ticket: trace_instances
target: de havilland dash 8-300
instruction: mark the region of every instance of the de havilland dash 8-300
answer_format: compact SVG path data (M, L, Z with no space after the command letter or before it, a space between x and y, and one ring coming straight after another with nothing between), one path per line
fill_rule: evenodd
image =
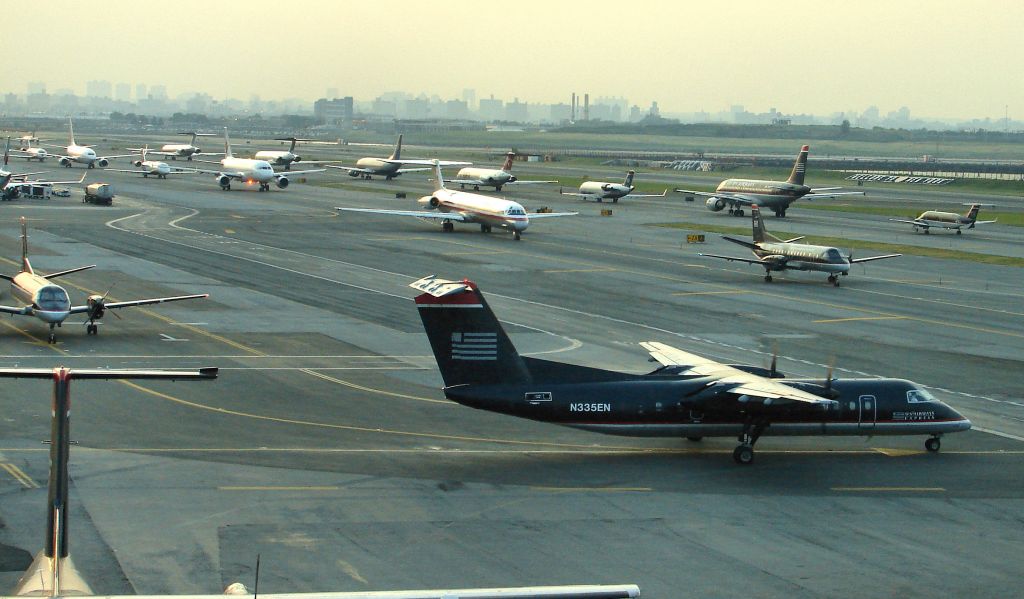
M96 321L101 319L107 310L202 298L206 298L209 294L199 294L114 302L108 302L105 296L97 295L88 296L86 305L72 306L67 290L51 282L55 278L96 267L91 265L74 268L44 275L34 272L28 257L28 240L26 219L22 216L21 221L22 256L20 272L14 275L0 274L0 278L10 281L12 297L19 302L21 306L0 306L0 313L15 315L32 316L49 325L49 343L56 343L55 327L59 327L71 314L84 314L86 319L87 334L95 335L99 331Z
M435 170L435 190L431 195L420 198L418 202L426 206L426 210L396 210L335 207L338 211L367 213L420 218L442 223L442 231L450 232L454 231L454 223L478 223L482 232L489 234L494 226L511 231L516 241L520 240L522 232L528 228L531 218L520 203L485 195L446 189L439 160L432 163ZM552 213L534 213L532 218L574 216L579 213Z
M219 162L221 169L215 170L192 167L197 172L215 175L216 181L223 191L231 190L231 181L238 181L249 184L259 183L259 191L269 191L272 182L282 189L287 188L290 183L289 176L323 172L325 169L313 169L300 171L280 172L275 172L269 162L262 160L236 157L233 155L227 128L224 127L224 158ZM217 163L197 159L198 162L204 162Z
M766 231L758 206L751 206L752 222L752 243L724 235L723 239L750 249L757 258L752 259L705 253L698 254L708 257L759 265L765 268L765 282L772 282L772 271L794 270L828 272L828 282L837 287L840 285L838 275L847 276L853 264L898 257L903 254L890 254L854 259L852 253L845 255L834 247L795 243L804 237L798 237L786 240L779 239Z
M839 187L813 188L804 184L809 146L803 145L788 179L784 181L737 179L729 179L722 181L714 192L707 192L679 189L674 191L691 195L707 197L706 205L709 210L717 212L729 207L728 213L735 216L744 216L743 208L755 204L773 210L776 217L785 217L788 207L797 200L803 198L811 199L815 198L822 199L851 195L867 195L863 191L838 192Z
M834 379L830 370L823 379L789 379L777 372L774 361L770 368L723 364L661 343L647 342L641 344L662 367L647 374L629 374L520 356L474 282L444 280L430 276L409 285L422 293L414 298L444 383L446 398L470 407L607 434L688 438L692 440L716 436L737 436L740 442L732 455L739 464L751 464L755 442L763 435L926 435L925 449L938 452L942 434L969 430L971 422L916 383L900 379Z

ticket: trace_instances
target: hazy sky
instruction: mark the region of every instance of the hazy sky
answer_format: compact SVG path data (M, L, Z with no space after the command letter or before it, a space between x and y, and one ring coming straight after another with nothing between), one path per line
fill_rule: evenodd
M599 96L623 96L645 108L654 99L666 112L719 111L737 103L756 113L774 107L784 112L821 114L876 105L883 114L906 104L917 117L1002 117L1007 104L1011 119L1024 117L1024 80L1019 71L1024 48L1024 2L1006 0L714 1L502 1L423 0L297 1L170 0L155 2L111 0L29 0L3 3L7 48L0 67L0 91L25 92L27 81L44 81L49 92L64 87L83 94L88 80L166 85L172 97L184 91L204 91L215 97L319 98L330 88L364 101L393 90L460 98L463 88L475 88L477 96L540 102L567 102L571 91Z

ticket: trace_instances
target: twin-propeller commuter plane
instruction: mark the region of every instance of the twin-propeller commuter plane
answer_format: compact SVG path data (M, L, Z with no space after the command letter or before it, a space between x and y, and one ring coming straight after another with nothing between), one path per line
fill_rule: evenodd
M629 170L623 183L619 184L615 183L595 181L585 181L579 186L579 193L565 192L560 189L560 195L566 195L579 196L586 200L594 200L601 202L606 199L610 199L613 203L617 203L620 199L629 199L649 197L664 197L667 193L667 189L661 194L633 194L632 192L635 188L632 184L635 171Z
M271 182L275 183L281 189L287 188L290 183L289 176L313 173L324 172L325 169L313 169L300 171L280 172L275 172L269 162L262 160L234 157L232 151L227 129L225 126L224 133L225 156L220 162L221 170L211 170L199 168L193 168L197 172L215 175L218 184L224 192L230 190L232 180L239 181L249 184L259 183L259 191L269 191ZM202 160L196 160L200 162L214 162Z
M510 185L545 184L558 182L553 180L537 180L523 181L518 179L511 171L516 152L508 152L503 166L499 169L494 169L471 167L462 168L454 179L449 179L445 182L459 184L462 190L467 185L472 185L475 191L481 186L494 187L496 192L500 192L503 186Z
M982 221L976 220L982 204L964 204L971 206L965 215L955 213L930 210L924 212L913 220L891 218L890 221L912 224L915 233L923 229L924 233L928 235L930 227L937 227L956 231L957 236L962 234L962 227L972 229L977 225L995 223L997 219Z
M422 293L414 298L444 382L446 398L470 407L597 432L630 436L686 437L694 441L706 436L738 436L740 443L732 453L737 464L752 464L756 440L763 435L928 435L926 450L938 451L942 434L968 430L972 423L913 382L896 379L834 379L829 371L824 379L786 379L776 370L774 360L771 368L724 364L656 342L640 344L663 366L647 374L629 374L520 356L476 285L467 280L457 282L428 277L409 285Z
M338 165L324 165L329 168L347 171L348 175L355 178L362 178L370 181L373 176L383 176L386 180L390 180L403 174L420 171L428 171L432 169L432 165L436 162L443 166L455 166L472 164L467 162L441 161L418 159L401 159L402 137L400 133L393 152L388 158L363 157L358 160L355 167L350 167ZM428 165L411 168L403 168L405 165Z
M78 144L75 139L72 121L69 116L69 143L65 150L65 154L54 154L59 160L59 165L69 168L75 163L85 164L90 169L97 167L104 168L108 166L111 159L131 156L131 154L104 156L98 156L92 147Z
M844 256L838 249L833 247L794 243L804 237L781 240L766 231L757 205L753 205L751 209L753 234L753 243L726 236L722 236L726 240L749 248L758 259L751 259L703 253L698 255L760 265L765 268L765 282L772 282L771 271L795 270L828 272L828 282L839 287L838 275L846 276L853 264L898 257L903 254L892 254L853 259L851 254Z
M146 155L150 152L148 146L141 148L129 148L129 150L140 152L140 159L132 162L136 169L105 169L112 171L140 174L147 178L151 175L161 179L166 179L167 176L173 174L196 174L198 171L191 169L186 169L178 167L172 167L165 162L149 160Z
M711 211L720 211L728 205L730 214L736 216L744 216L743 207L755 204L772 209L777 217L785 217L787 208L795 201L802 198L812 199L816 198L823 199L849 195L865 195L865 191L835 192L840 187L814 188L804 185L805 175L809 145L803 145L789 177L786 182L761 180L733 179L722 181L713 193L679 189L674 191L687 194L707 197L706 206Z
M28 241L26 220L21 218L22 259L20 272L14 275L0 274L0 278L11 281L11 296L23 306L16 307L0 305L0 312L15 315L32 316L48 324L50 329L48 343L56 343L55 327L59 327L71 314L86 314L87 334L97 335L98 327L95 321L100 320L107 310L193 299L206 298L209 294L202 294L113 302L107 302L105 296L89 295L85 305L73 306L65 289L51 282L54 278L96 267L91 265L60 271L46 275L35 273L28 259Z
M436 176L435 181L435 190L432 195L423 197L417 201L428 209L411 211L336 207L338 211L371 213L420 218L441 223L444 232L453 232L455 223L479 223L482 232L487 233L491 232L494 226L511 231L515 240L520 240L522 232L529 226L530 218L523 206L516 202L484 195L447 189L444 185L440 161L433 161ZM579 213L534 213L533 218L573 216Z

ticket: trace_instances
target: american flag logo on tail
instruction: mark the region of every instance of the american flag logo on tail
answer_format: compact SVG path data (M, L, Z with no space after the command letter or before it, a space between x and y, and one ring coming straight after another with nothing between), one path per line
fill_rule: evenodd
M497 361L497 332L453 332L451 338L451 355L453 360L476 361Z

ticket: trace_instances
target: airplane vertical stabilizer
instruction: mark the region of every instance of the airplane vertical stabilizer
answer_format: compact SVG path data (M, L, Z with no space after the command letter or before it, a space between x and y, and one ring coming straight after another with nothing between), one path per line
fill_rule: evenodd
M226 158L234 157L233 156L227 127L225 127L224 130L225 157Z
M809 149L809 145L803 145L787 181L787 183L798 185L803 185L804 183L807 161Z
M74 135L72 119L69 115L69 145L77 145Z
M751 206L752 224L752 239L754 243L769 242L781 242L782 240L769 233L765 229L764 222L758 206L755 204Z
M443 175L439 161L434 160L435 179L434 192L447 189L444 185Z
M388 159L395 160L399 160L400 158L402 146L402 140L403 136L401 133L398 137L395 148L392 154Z
M965 217L972 225L975 222L980 211L980 204L972 204L970 208L966 214L965 213Z
M28 248L27 223L25 218L22 216L20 220L22 233L21 232L22 248L22 262L21 271L29 273L33 273L33 270L30 264L28 256Z
M531 378L526 365L475 284L467 280L459 282L443 280L430 276L409 285L423 292L415 300L436 360L446 386L480 383L492 384L529 382Z
M632 187L632 184L635 173L633 170L629 170L624 181L623 185L627 187Z
M514 159L516 155L515 153L510 151L506 155L506 159L502 166L501 170L509 172L512 168Z

